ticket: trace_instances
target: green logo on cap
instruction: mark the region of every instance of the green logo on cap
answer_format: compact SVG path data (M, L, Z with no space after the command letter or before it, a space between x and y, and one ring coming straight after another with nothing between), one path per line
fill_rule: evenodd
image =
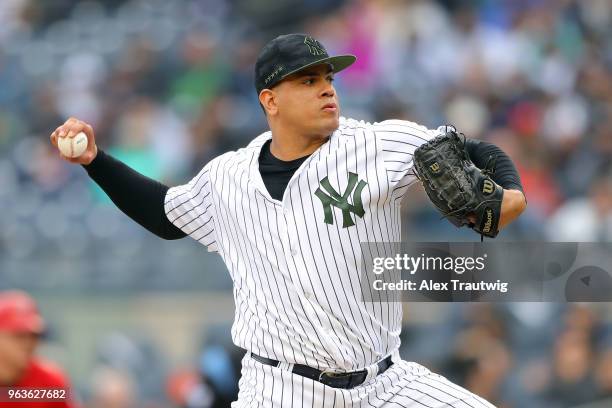
M325 49L324 48L318 41L311 37L305 37L304 42L304 44L308 47L309 51L311 54L316 56L321 55L325 55L326 53Z

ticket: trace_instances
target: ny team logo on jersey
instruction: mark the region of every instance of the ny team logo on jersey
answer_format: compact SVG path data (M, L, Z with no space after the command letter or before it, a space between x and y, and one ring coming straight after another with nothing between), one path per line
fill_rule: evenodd
M341 196L331 185L327 176L320 181L321 186L313 193L322 201L324 212L324 222L333 226L333 221L332 206L336 207L342 210L343 222L343 229L355 225L350 213L362 218L365 213L361 197L361 193L367 182L358 179L358 175L349 171L348 185ZM348 198L352 193L352 198L353 204L348 203ZM327 191L324 192L321 187Z
M326 55L326 52L324 48L318 41L311 37L305 37L304 42L304 44L308 47L311 54L316 56L321 55Z

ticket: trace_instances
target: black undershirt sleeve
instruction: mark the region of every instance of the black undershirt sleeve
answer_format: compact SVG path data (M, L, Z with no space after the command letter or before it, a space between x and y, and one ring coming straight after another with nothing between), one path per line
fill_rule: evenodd
M521 183L520 176L514 164L510 158L505 152L495 145L487 142L473 139L466 139L466 149L470 158L478 168L483 169L486 167L488 161L491 156L496 157L496 161L495 172L492 177L495 182L505 189L510 189L519 190L524 193L523 187Z
M133 220L154 234L164 239L171 240L183 238L186 234L170 222L165 214L164 203L166 193L170 187L144 176L118 160L98 149L97 157L89 165L83 166L89 175L106 193L117 207Z

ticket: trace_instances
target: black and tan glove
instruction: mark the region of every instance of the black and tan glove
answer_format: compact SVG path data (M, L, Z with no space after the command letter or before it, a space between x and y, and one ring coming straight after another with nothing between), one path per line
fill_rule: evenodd
M440 135L417 148L414 155L415 173L422 183L429 198L442 214L457 227L468 226L482 235L489 237L495 237L498 233L498 228L501 215L501 207L503 196L503 188L494 182L491 178L495 168L495 157L490 157L485 169L481 170L471 161L465 148L465 140L455 130L449 130L444 134Z

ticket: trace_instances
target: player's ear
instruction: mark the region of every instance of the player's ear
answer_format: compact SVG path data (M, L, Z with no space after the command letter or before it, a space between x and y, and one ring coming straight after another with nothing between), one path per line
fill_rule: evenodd
M275 115L278 111L277 101L275 93L269 89L263 89L259 95L259 99L260 103L268 115Z

